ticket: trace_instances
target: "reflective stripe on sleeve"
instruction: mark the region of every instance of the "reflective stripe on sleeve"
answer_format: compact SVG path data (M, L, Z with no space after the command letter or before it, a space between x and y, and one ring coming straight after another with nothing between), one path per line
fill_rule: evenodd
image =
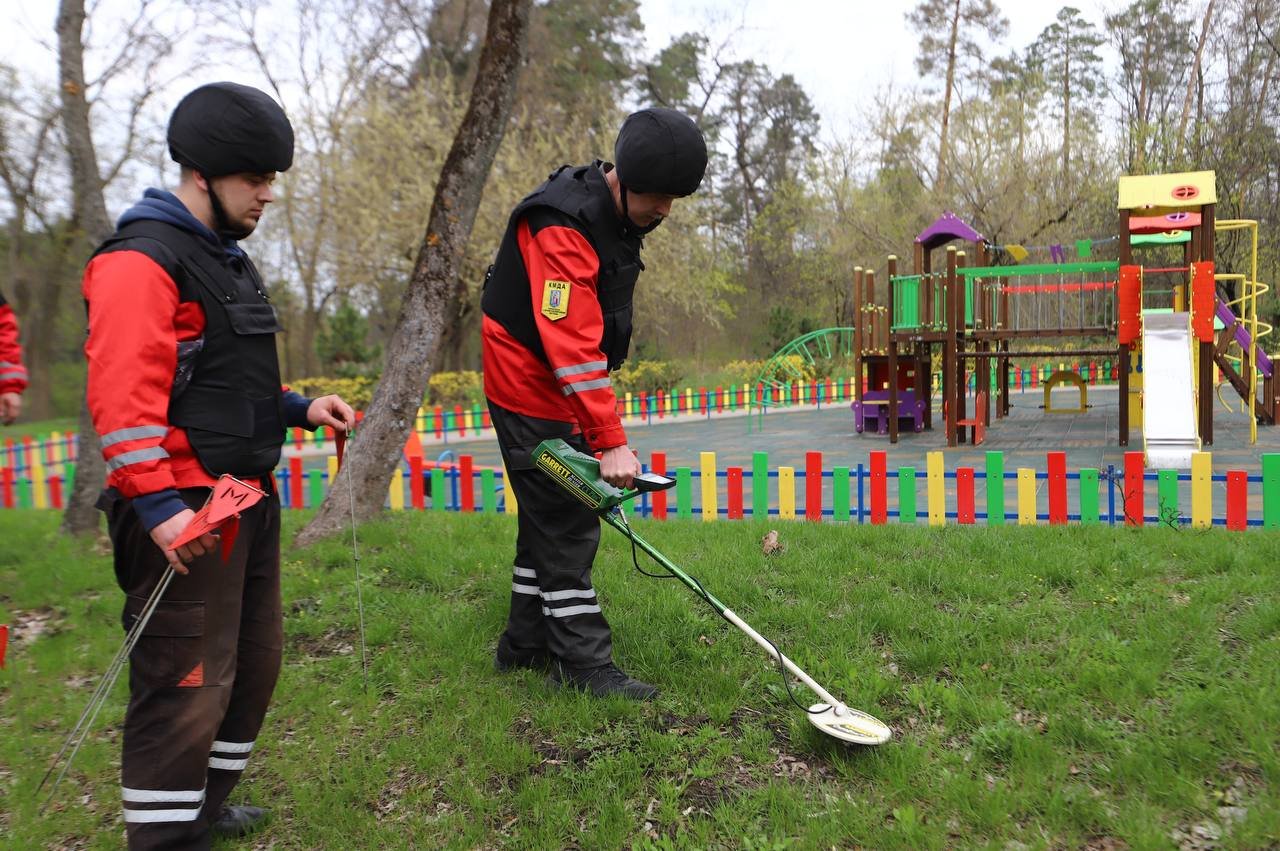
M564 367L554 370L553 374L557 379L581 374L594 371L603 370L607 368L607 361L592 361L576 365Z
M100 445L104 448L126 441L157 437L164 438L168 432L168 426L138 426L115 430L102 436Z
M577 382L566 385L562 388L563 395L567 396L578 392L582 392L611 386L611 379L606 377Z
M114 471L129 465L140 463L145 461L166 458L170 457L168 452L161 447L155 446L123 453L107 461L109 471Z

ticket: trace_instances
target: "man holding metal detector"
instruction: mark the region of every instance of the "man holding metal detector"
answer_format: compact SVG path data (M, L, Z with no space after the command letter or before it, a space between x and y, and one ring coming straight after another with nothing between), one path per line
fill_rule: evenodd
M217 82L193 90L173 110L167 136L171 156L182 168L175 193L152 189L121 217L116 233L99 248L84 273L83 292L89 311L88 400L110 475L99 506L107 513L118 583L127 596L123 616L126 630L150 612L130 656L130 699L125 718L122 767L124 816L130 848L208 848L212 833L235 836L255 828L266 816L261 809L224 803L251 756L280 669L282 645L279 502L272 478L288 426L351 428L354 411L336 395L311 400L281 389L275 337L282 330L258 272L236 241L250 236L273 195L272 182L292 164L294 136L289 120L277 102L256 88ZM217 536L204 533L184 546L173 547L224 473L264 490L268 496L240 514L234 543L221 558ZM158 587L165 591L157 604L150 599Z
M600 517L534 467L531 452L544 439L561 438L580 451L599 454L601 477L616 487L629 487L642 468L626 442L609 376L626 358L632 330L632 295L643 264L639 258L643 237L663 222L676 198L692 195L700 185L708 161L704 135L689 117L670 109L650 108L631 114L622 125L614 149L614 162L560 168L513 210L482 296L484 388L507 471L507 485L518 501L518 529L509 621L496 649L497 670L551 668L550 682L604 696L614 694L637 700L653 699L658 690L623 673L613 661L610 629L591 584L591 570L600 537Z

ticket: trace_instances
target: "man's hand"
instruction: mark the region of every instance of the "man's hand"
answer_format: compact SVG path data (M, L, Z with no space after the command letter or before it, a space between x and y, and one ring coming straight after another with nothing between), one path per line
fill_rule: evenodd
M600 473L602 478L611 485L620 488L629 488L632 484L633 477L641 473L641 465L633 452L625 445L603 450L600 460Z
M10 392L0 394L0 422L6 425L10 425L17 419L21 412L22 404L21 394Z
M337 395L328 395L314 399L307 410L307 420L310 425L317 427L328 425L336 430L347 432L355 427L356 423L354 410Z
M197 557L212 552L217 545L218 539L215 535L207 533L175 550L171 549L171 545L187 527L195 513L190 509L186 509L151 529L150 535L152 539L162 550L166 558L178 574L185 575L189 572L184 563L189 563Z

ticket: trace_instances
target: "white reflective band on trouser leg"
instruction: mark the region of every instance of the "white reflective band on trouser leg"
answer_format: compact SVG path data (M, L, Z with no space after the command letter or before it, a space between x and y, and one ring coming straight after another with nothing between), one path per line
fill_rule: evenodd
M255 743L251 742L240 743L220 741L214 741L210 751L225 753L248 753L252 751Z
M195 821L201 811L200 806L192 809L143 810L124 809L124 820L128 823L184 822Z
M140 803L169 802L179 802L198 803L203 801L205 796L205 790L151 790L122 787L122 797L125 802Z
M568 599L594 599L596 594L593 588L582 590L565 590L561 591L545 592L541 594L543 600L550 602Z
M567 617L580 614L597 613L601 612L599 605L581 605L555 609L543 606L543 615L559 618Z
M534 596L538 596L540 592L538 586L515 583L513 581L512 588L513 593Z
M514 576L524 578L536 578L537 575L535 570L517 566L513 568Z
M239 759L235 760L216 757L210 757L208 764L210 768L241 771L246 767L248 759Z

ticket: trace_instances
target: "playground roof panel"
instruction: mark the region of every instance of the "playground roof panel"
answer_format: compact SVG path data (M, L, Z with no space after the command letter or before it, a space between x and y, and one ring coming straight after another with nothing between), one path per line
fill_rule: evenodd
M947 211L916 237L915 242L921 244L925 250L930 250L953 240L957 239L977 243L983 241L984 237L952 212Z
M1195 172L1136 176L1123 176L1119 178L1118 191L1118 210L1132 210L1146 208L1170 208L1177 209L1198 208L1208 204L1216 203L1216 180L1214 171Z

